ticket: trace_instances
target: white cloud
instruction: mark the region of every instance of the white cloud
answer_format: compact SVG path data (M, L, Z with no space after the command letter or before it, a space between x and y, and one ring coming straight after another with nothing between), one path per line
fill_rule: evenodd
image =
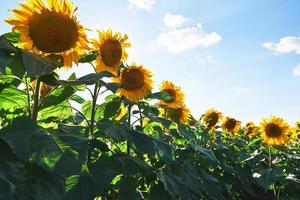
M179 15L175 15L168 13L166 13L164 18L164 22L167 27L174 28L179 26L183 24L187 21L188 21L188 18L183 17L185 16Z
M196 56L196 59L198 63L202 65L210 63L213 64L211 63L215 63L215 61L212 56L206 56L204 57Z
M163 46L167 47L170 52L174 52L177 53L188 50L198 48L196 47L205 46L209 46L218 42L222 40L222 37L218 34L214 32L210 33L206 33L203 29L200 23L196 26L179 29L176 28L160 34L158 38L158 43Z
M282 53L286 53L295 52L298 54L300 54L300 37L288 36L286 37L281 38L279 42L277 43L269 42L263 43L262 47L272 50L275 54Z
M140 9L148 10L152 9L152 7L156 4L156 0L129 0L129 3L132 8L134 6Z
M293 70L293 75L296 76L300 76L300 64L298 64Z

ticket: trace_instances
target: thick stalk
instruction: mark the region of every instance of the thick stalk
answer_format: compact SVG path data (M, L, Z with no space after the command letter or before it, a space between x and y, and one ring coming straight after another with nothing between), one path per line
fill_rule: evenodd
M94 124L95 118L96 106L99 90L99 84L98 82L95 84L92 102L91 118L91 121L90 126L91 124L90 131L90 137L93 137L94 131Z
M33 106L32 119L35 121L37 121L38 112L39 102L40 85L40 83L41 83L39 78L37 78L36 83L34 97L34 102Z
M27 95L28 109L28 113L30 119L32 117L31 112L31 101L29 88L28 84L27 75L25 78L26 91Z
M95 85L94 90L92 97L92 103L91 116L91 120L89 129L90 129L89 139L92 140L94 137L94 128L95 118L96 106L99 90L99 84L98 81ZM87 154L87 165L89 166L91 163L91 149L89 146Z
M128 123L130 127L131 125L131 110L132 106L130 103L128 106L128 116L129 114L128 119ZM127 139L127 153L129 156L130 152L130 143Z
M269 156L269 168L272 169L273 167L272 157L271 148L273 148L269 146L268 150ZM272 184L273 188L273 193L276 200L279 200L279 195L277 194L276 185L275 183Z
M140 104L138 104L139 113L140 117L140 125L142 129L143 127L143 118L140 106Z

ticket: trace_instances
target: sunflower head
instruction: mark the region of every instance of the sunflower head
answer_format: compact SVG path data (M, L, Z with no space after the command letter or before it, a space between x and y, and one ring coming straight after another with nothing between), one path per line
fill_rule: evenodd
M48 94L50 93L53 88L53 87L46 84L42 82L40 84L40 91L39 89L40 93L40 97L43 98ZM36 80L32 80L34 81L31 81L30 85L34 90L36 87Z
M235 134L239 131L241 126L241 122L233 118L227 117L223 120L222 126L221 126L224 131L229 132Z
M275 117L276 116L272 116L268 119L263 119L260 125L260 127L264 143L266 143L270 145L281 145L286 143L287 139L287 133L289 129L289 127L287 123L281 118Z
M182 92L180 87L174 85L172 82L168 81L163 81L160 87L160 91L166 92L173 98L170 100L162 100L158 103L161 105L167 106L171 108L179 108L183 106L184 102L184 93Z
M126 107L122 104L114 118L115 121L119 121L127 114L127 110Z
M300 121L299 121L295 123L295 129L299 131L300 131Z
M87 39L84 28L77 21L75 12L77 8L74 8L72 4L67 0L48 0L48 5L46 6L42 0L28 0L23 3L20 3L20 8L12 10L12 11L16 18L7 18L5 21L13 26L13 31L19 31L21 34L19 41L24 48L33 52L39 55L60 54L64 59L64 65L71 68L72 62L77 63L81 53L88 49Z
M193 126L197 124L197 121L190 113L188 123L189 126Z
M246 122L245 129L245 135L249 137L251 137L257 134L259 130L259 128L252 122L248 122L247 124Z
M176 123L180 123L184 124L189 120L190 114L190 110L184 105L183 107L172 109L174 108L167 108L165 109L165 113L166 117L175 122Z
M113 78L113 81L117 83L121 83L122 87L117 90L117 93L124 96L128 99L132 101L137 101L142 99L152 90L153 84L152 77L152 73L148 70L142 66L138 66L134 64L123 70L118 78Z
M117 76L119 72L119 67L121 63L127 59L128 55L125 50L125 48L127 48L131 46L129 42L126 40L128 40L128 36L126 35L122 36L120 32L114 33L114 35L112 31L113 30L109 29L106 31L98 31L99 35L99 36L98 40L92 40L93 49L98 52L98 55L95 62L97 72L106 71L110 72Z
M206 130L207 129L210 129L216 126L219 120L222 119L222 114L216 110L212 108L207 111L206 112L202 117L201 119L205 125Z

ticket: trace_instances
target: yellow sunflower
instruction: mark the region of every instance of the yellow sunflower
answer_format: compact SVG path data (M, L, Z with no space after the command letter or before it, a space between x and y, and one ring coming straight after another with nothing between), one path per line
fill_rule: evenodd
M40 84L40 88L39 93L40 91L40 97L43 98L48 94L50 93L53 88L53 87L46 84L42 82ZM30 84L30 85L34 90L36 87L36 80L33 80Z
M180 87L174 85L172 82L168 81L163 81L161 86L160 87L160 91L163 91L168 93L172 98L171 100L162 100L158 103L161 105L167 106L171 108L179 108L183 106L184 102L184 93L182 92Z
M40 55L59 54L64 58L64 65L67 67L71 67L73 62L78 63L79 55L88 48L87 39L84 28L78 23L75 12L77 9L67 0L47 0L48 6L44 4L43 0L28 0L23 3L19 3L20 8L12 10L12 12L15 16L15 18L7 18L5 21L13 26L13 31L19 31L21 34L19 41L22 46L26 49L32 51L36 54Z
M190 113L188 122L189 126L193 126L197 124L197 121Z
M216 126L219 120L222 119L222 113L221 113L216 110L212 108L207 111L206 112L202 117L203 118L201 118L204 124L206 129L210 129Z
M112 78L113 82L120 83L122 84L122 87L117 90L117 94L125 96L128 99L132 101L137 101L143 99L152 89L153 85L152 76L152 72L151 72L142 66L138 66L134 64L123 70L118 78Z
M290 128L290 130L288 134L289 138L290 138L291 142L299 142L300 140L300 122L296 122L294 127L292 128Z
M131 46L129 42L127 42L128 38L128 36L126 35L122 36L120 32L113 34L111 29L106 30L108 31L98 31L99 35L99 39L97 40L92 40L93 48L94 50L98 51L98 55L95 62L97 72L106 71L110 72L117 76L119 72L119 67L121 63L127 59L128 55L125 50L125 48L129 48Z
M223 120L222 126L221 126L224 131L229 132L235 134L239 131L241 126L241 122L233 118L227 117Z
M114 119L116 120L114 121L119 121L126 115L127 111L127 110L124 105L121 105L121 106L116 115Z
M252 122L248 122L247 124L246 122L245 129L245 135L249 137L251 137L257 134L259 130L259 128Z
M175 122L176 123L180 123L185 124L190 118L190 110L184 105L183 107L177 108L174 109L170 108L165 109L165 113L166 117Z
M287 142L287 133L289 129L289 127L287 123L281 118L275 117L276 116L271 116L270 119L263 119L260 125L260 127L263 139L263 142L268 144L271 145L281 145Z

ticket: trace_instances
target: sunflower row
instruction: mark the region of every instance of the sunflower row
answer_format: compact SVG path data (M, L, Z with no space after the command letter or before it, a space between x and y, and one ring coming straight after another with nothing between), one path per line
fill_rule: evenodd
M119 32L113 33L111 29L104 31L98 31L98 39L88 39L85 28L81 25L77 19L77 8L67 0L48 0L47 4L42 0L28 0L19 4L19 8L12 10L15 17L4 20L13 26L13 31L17 31L21 33L19 42L22 47L38 55L45 56L52 54L57 54L62 56L64 60L64 66L70 69L73 63L78 63L80 55L90 50L96 52L97 56L93 64L96 72L108 71L116 76L111 81L122 84L122 87L117 90L117 94L135 102L142 100L150 93L153 88L152 72L141 65L133 64L120 69L120 65L126 61L128 57L126 49L131 47L127 34L123 35ZM214 109L208 110L198 121L193 118L184 102L184 94L179 86L174 85L171 81L163 81L160 87L160 91L168 94L171 98L158 101L158 105L162 108L161 115L177 123L192 125L203 123L206 130L211 131L215 130L219 128L218 123L222 118L222 114ZM249 137L261 133L264 142L271 145L278 145L285 144L289 138L300 141L300 123L297 123L295 128L289 128L288 124L282 119L274 116L269 119L265 119L261 122L260 127L255 126L252 122L247 123L242 132ZM231 117L225 117L220 127L225 131L234 135L241 132L241 122ZM47 91L52 90L48 86L43 84L40 91L41 95L46 95Z

